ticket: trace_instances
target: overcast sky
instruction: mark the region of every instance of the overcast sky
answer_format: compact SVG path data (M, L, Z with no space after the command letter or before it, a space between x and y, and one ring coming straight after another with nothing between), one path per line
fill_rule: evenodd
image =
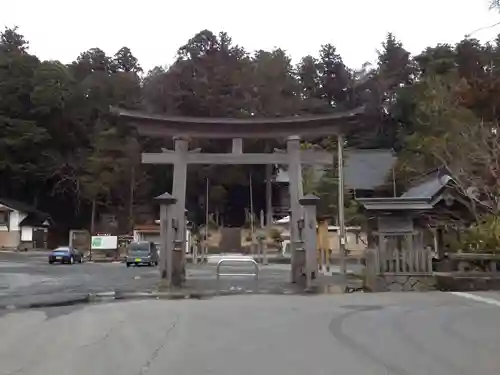
M274 0L254 0L248 1L226 0L143 0L136 1L99 0L4 0L0 14L0 26L19 26L21 31L30 42L30 51L43 59L59 60L65 63L73 61L81 52L93 47L99 47L112 56L121 46L128 46L139 60L144 69L148 70L156 65L169 65L173 60L176 50L198 31L208 29L214 32L225 31L232 37L234 42L243 46L249 51L272 48L278 46L288 51L295 61L308 54L316 55L321 44L330 43L334 44L348 66L358 68L366 61L373 61L376 57L376 51L388 31L392 31L403 42L406 49L413 53L417 53L427 46L439 43L455 43L474 30L500 21L500 14L488 11L488 0ZM484 41L492 39L500 30L500 26L476 33L475 37Z

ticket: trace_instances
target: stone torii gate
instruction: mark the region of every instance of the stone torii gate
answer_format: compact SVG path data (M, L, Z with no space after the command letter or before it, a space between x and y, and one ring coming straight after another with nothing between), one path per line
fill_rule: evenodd
M303 196L301 165L306 164L332 165L334 161L331 153L324 151L299 149L301 138L314 138L335 135L339 138L339 155L342 156L342 134L346 126L351 127L359 123L363 115L363 108L346 113L315 116L301 116L285 118L254 118L242 119L181 117L154 115L112 107L112 112L128 121L137 128L139 134L160 138L172 137L174 141L174 150L164 150L159 153L142 153L142 164L169 164L174 165L172 196L166 200L172 205L169 217L175 218L175 240L165 238L172 230L160 227L162 239L161 270L170 269L174 272L183 272L185 261L184 256L172 257L170 253L174 248L173 243L179 243L184 240L185 226L186 186L187 170L188 164L219 164L226 165L245 164L249 165L262 164L273 164L288 165L289 176L290 208L291 214L290 227L292 247L292 266L291 279L294 283L301 277L303 264L299 264L296 250L303 247L300 240L304 213L300 201ZM246 138L286 139L286 150L276 150L272 153L243 153L243 141ZM232 153L202 153L200 149L189 150L189 138L224 139L232 139ZM182 278L178 275L162 272L163 276L169 278L168 283L178 284ZM339 206L343 206L343 183L339 183ZM165 265L168 259L179 259L180 265ZM343 228L343 209L338 215ZM341 172L343 167L341 162L339 168ZM307 257L301 257L303 263Z

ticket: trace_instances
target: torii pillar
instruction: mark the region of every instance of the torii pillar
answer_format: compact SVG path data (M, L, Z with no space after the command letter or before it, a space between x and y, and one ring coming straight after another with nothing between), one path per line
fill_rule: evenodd
M172 194L177 200L174 207L174 216L177 221L176 224L177 228L176 229L175 244L174 248L177 252L180 246L182 253L182 269L185 265L185 243L184 243L186 235L186 222L185 217L187 174L187 162L186 158L188 151L188 138L186 137L178 136L174 138L174 148L177 159L173 167L173 179Z
M297 254L297 248L301 247L300 240L301 242L299 223L303 216L303 208L299 201L303 194L302 168L300 154L300 136L291 136L287 138L287 151L289 159L288 169L289 177L290 212L290 226L291 248L291 281L294 283L298 281L300 277L301 264L299 264Z
M177 286L172 282L181 278L173 274L176 269L173 264L174 260L173 254L174 238L174 229L172 225L173 213L177 199L167 192L155 198L160 204L160 252L159 261L160 277L167 280L168 287Z

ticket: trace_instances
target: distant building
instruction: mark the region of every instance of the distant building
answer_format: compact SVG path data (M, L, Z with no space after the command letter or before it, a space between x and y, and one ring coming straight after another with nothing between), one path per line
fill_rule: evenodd
M155 243L156 245L160 245L161 242L160 237L160 228L159 224L145 224L141 225L136 225L133 230L133 241L137 242L142 241L146 241Z
M156 219L155 224L136 225L133 230L133 236L132 240L135 242L143 241L152 242L156 244L159 248L161 246L160 225L160 221ZM188 228L186 231L186 253L189 252L192 240L191 237L191 232Z
M52 223L50 216L48 214L41 212L30 206L13 200L0 198L0 249L18 249L47 248L47 239L48 229Z
M354 192L356 197L365 197L394 195L393 186L390 182L393 169L397 160L393 150L383 149L357 149L355 150L346 150L344 159L344 174L345 188ZM276 217L282 217L288 215L290 205L288 188L289 182L288 171L283 168L279 168L273 181L274 188L273 191L273 215ZM319 167L315 169L315 178L320 179L324 171L324 167Z

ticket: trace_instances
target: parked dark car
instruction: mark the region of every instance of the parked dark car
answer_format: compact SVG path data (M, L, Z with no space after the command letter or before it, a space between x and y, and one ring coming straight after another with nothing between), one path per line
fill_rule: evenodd
M48 260L50 264L56 263L67 264L81 263L84 261L84 257L82 253L76 249L71 247L59 247L50 252Z
M156 246L153 242L133 242L129 244L127 253L126 262L127 267L134 265L138 266L141 265L146 265L151 266L158 265L158 250Z

